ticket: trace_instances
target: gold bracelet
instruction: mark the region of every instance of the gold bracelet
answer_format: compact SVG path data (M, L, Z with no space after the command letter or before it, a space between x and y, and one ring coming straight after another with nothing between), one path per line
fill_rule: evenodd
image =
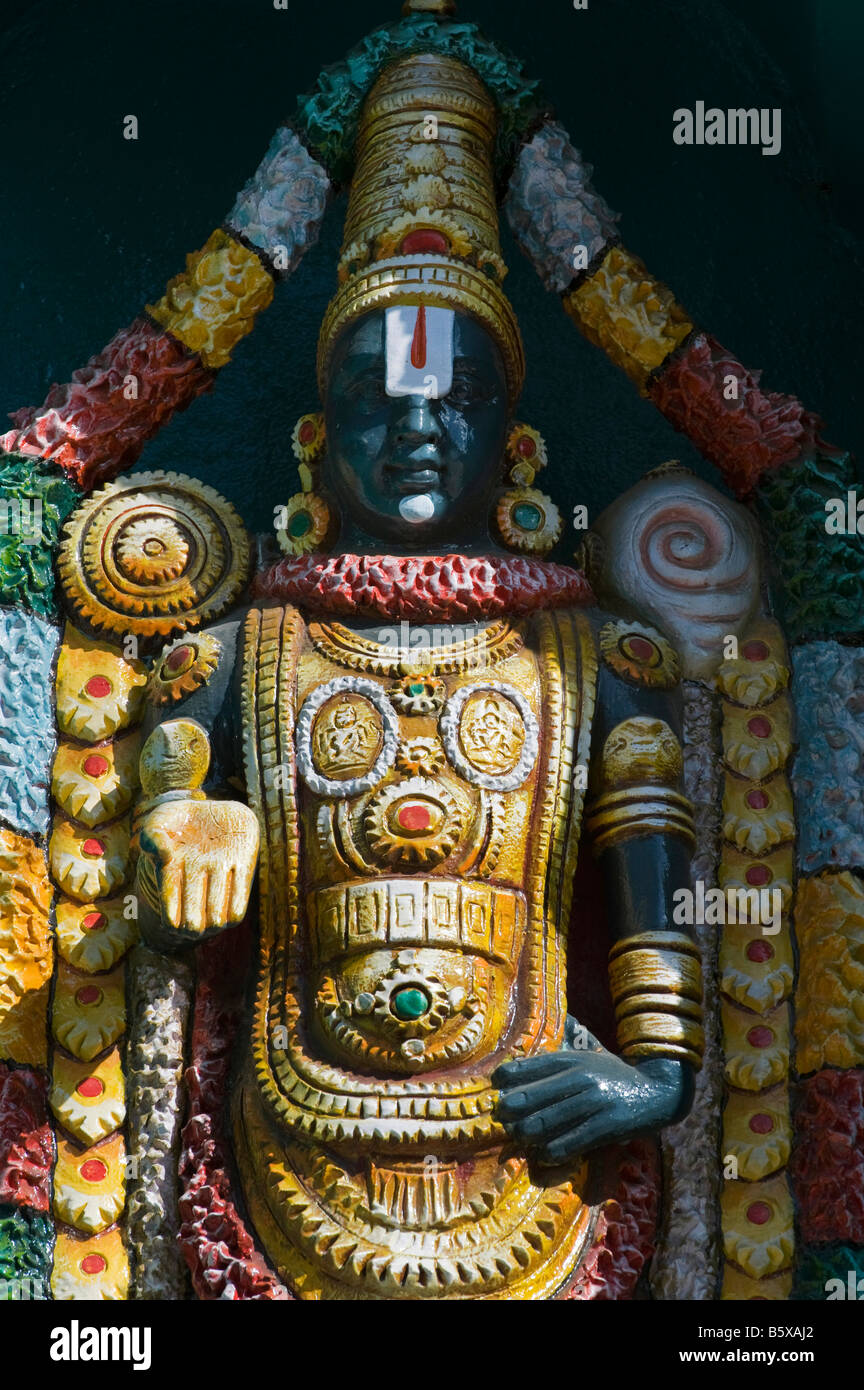
M649 991L685 996L701 1004L702 996L701 963L697 945L689 939L678 934L657 932L640 934L617 943L610 952L609 975L613 998L616 1003L629 994Z
M682 932L649 931L616 942L610 953L609 978L616 1018L618 1042L623 1056L630 1058L668 1057L686 1060L698 1070L704 1050L704 1031L702 1023L702 974L699 946Z

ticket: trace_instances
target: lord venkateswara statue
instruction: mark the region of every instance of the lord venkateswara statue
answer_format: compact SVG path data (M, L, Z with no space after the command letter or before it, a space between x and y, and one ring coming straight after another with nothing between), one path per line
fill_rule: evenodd
M562 537L562 516L537 481L547 460L543 436L518 418L525 366L518 322L504 291L496 186L518 239L581 326L745 493L799 457L841 467L797 403L766 395L625 251L579 157L512 63L441 5L408 4L406 19L377 32L302 105L225 222L156 306L5 438L8 497L23 479L44 505L44 544L57 543L62 616L33 568L24 613L3 609L15 677L55 702L57 747L36 697L22 742L36 776L4 794L2 859L10 986L4 1079L29 1145L29 1176L15 1181L9 1229L24 1251L16 1265L55 1298L172 1298L197 1297L348 1300L629 1298L722 1296L789 1297L792 1263L789 1001L795 967L787 914L775 932L752 912L728 926L725 957L710 924L676 910L697 880L745 892L775 886L786 915L794 878L787 653L760 581L759 534L751 515L673 462L653 469L593 527L576 569L544 559ZM148 433L207 386L316 233L330 185L326 171L351 183L336 288L319 332L320 410L301 417L292 437L302 491L276 506L275 537L262 537L250 581L251 544L232 506L185 473L126 473ZM35 946L19 970L14 926L23 912ZM731 371L741 395L715 389Z

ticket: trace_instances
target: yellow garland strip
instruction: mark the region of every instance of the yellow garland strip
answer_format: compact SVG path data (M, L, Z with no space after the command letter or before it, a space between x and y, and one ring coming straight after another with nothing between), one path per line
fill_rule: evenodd
M753 920L753 913L728 912L720 947L721 1014L727 1095L723 1118L721 1224L725 1258L721 1299L785 1299L791 1296L794 1247L794 1207L785 1171L791 1148L789 1089L790 1049L790 1004L794 969L790 910L794 877L792 797L786 771L791 752L791 707L786 690L789 675L781 631L775 623L763 620L739 640L739 657L722 661L716 679L722 699L724 776L722 849L717 881L730 893L757 887L780 895L780 922ZM769 908L778 904L775 897L763 901Z
M60 957L52 1010L53 1055L50 1103L58 1128L53 1210L59 1224L51 1283L53 1297L59 1301L125 1299L129 1291L129 1261L120 1227L125 1204L126 1151L122 1130L126 1112L125 1083L118 1046L126 1027L123 957L138 937L135 923L126 914L129 861L128 807L137 789L137 734L129 731L141 720L145 664L124 658L118 645L85 640L69 625L58 664L56 698L62 737L54 770L54 792L59 802L51 837L51 863L57 887L57 945Z
M227 363L236 344L252 330L256 316L271 303L275 283L257 255L224 230L215 229L202 249L187 256L186 270L168 282L164 296L157 304L145 306L151 318L175 337L188 349L199 354L205 366L212 369L220 368Z
M693 325L668 288L650 275L642 262L622 248L612 247L594 273L563 298L564 307L584 335L610 357L647 396L647 379L693 331Z

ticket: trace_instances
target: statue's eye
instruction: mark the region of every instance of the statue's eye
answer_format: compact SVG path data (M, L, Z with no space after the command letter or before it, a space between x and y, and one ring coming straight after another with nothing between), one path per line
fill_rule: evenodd
M452 384L447 398L455 404L464 406L474 404L486 399L487 393L481 381L474 375L465 372L454 374Z
M351 389L351 397L363 408L372 410L380 407L387 400L384 380L379 374L371 374L357 380Z

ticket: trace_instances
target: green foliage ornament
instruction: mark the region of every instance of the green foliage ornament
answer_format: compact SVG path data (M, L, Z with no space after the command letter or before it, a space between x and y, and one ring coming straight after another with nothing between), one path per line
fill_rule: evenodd
M55 616L53 555L63 521L80 499L80 492L51 465L41 460L14 454L0 455L0 605L22 605L41 617Z

